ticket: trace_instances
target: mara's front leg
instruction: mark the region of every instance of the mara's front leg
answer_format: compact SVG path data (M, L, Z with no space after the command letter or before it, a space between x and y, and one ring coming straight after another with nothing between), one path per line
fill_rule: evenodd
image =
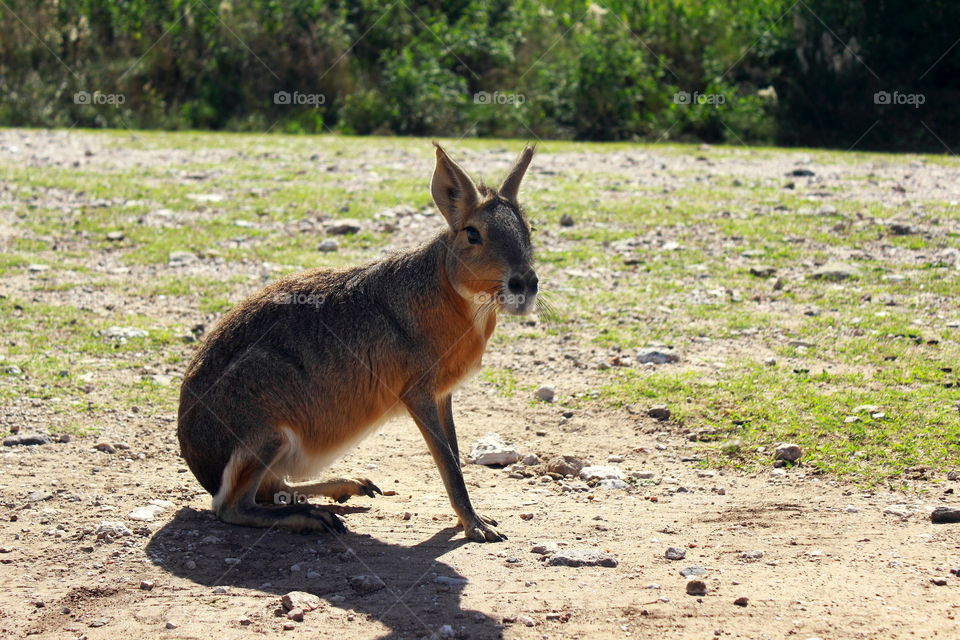
M463 478L457 454L453 421L448 398L438 401L428 392L408 394L404 401L406 406L417 425L439 470L452 506L460 521L468 538L480 542L505 540L506 536L496 530L496 521L479 515L473 508Z

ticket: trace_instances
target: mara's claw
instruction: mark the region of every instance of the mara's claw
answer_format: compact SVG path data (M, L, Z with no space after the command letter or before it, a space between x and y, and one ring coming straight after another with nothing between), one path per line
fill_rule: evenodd
M477 542L497 542L507 540L507 536L495 529L496 521L479 515L475 515L475 520L471 523L464 525L464 531L467 538Z

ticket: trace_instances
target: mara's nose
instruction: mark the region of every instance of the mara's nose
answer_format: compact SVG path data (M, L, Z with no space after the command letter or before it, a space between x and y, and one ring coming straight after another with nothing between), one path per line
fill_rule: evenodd
M534 270L530 270L522 276L514 275L508 281L508 288L510 292L514 294L529 293L536 293L538 289L538 284L539 280L537 275Z

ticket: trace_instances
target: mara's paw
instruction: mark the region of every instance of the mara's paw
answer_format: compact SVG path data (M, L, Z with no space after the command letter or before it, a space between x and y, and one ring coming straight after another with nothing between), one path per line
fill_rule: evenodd
M474 521L464 524L464 531L467 538L477 542L496 542L503 541L507 539L506 535L498 531L495 527L497 523L495 520L478 515L476 515Z
M345 503L350 497L363 495L372 498L378 494L383 495L383 491L370 480L365 478L358 479L344 480L341 485L336 495L332 496L338 503Z

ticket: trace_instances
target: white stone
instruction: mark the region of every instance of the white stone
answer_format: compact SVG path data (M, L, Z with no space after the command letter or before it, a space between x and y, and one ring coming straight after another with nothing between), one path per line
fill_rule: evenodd
M500 435L495 433L489 433L478 440L474 443L468 455L468 461L475 464L486 465L510 465L520 460L520 454L514 446L504 442Z

